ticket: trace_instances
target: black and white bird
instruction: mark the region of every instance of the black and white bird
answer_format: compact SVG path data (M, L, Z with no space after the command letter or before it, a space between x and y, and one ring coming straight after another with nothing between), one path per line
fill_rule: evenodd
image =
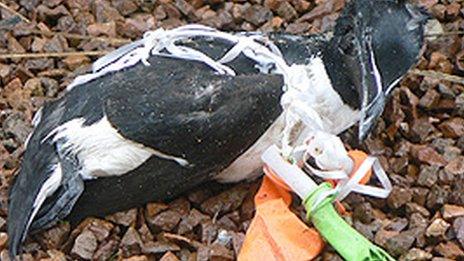
M401 0L356 0L349 3L338 20L333 34L318 36L297 36L281 34L227 34L199 26L189 26L171 31L157 31L145 34L144 39L123 47L95 62L93 74L78 77L63 97L44 105L33 120L35 128L28 141L21 167L10 192L8 227L10 256L16 256L28 233L46 228L65 218L80 219L89 215L103 215L141 205L151 201L166 200L206 181L214 179L224 182L233 182L249 178L260 165L260 155L269 145L278 143L286 123L283 114L292 109L318 114L316 124L336 135L359 121L359 139L364 139L382 112L387 98L393 88L418 58L423 44L423 27L427 17L422 10Z

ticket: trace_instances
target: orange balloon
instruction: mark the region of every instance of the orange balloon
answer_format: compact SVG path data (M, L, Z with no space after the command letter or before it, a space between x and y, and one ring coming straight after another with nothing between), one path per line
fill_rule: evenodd
M292 199L290 192L275 184L268 176L264 176L262 184L255 197L256 213L247 231L245 239L238 257L239 261L271 260L288 261L311 260L318 256L324 246L324 241L318 232L312 228L310 228L293 213L288 209Z
M354 174L359 168L363 162L368 156L365 152L358 150L352 150L348 152L348 154L352 159L354 163L354 166L351 174L350 175L350 176L354 175ZM365 175L360 181L359 183L362 184L366 184L370 179L372 175L372 170L369 170Z

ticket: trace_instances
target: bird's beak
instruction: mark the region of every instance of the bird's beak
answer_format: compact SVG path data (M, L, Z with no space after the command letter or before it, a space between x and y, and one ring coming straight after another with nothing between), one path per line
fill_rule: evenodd
M355 43L361 45L356 48L358 52L357 57L359 59L358 63L359 69L359 80L356 85L357 85L359 96L361 107L360 105L361 115L359 125L358 137L360 141L364 140L374 127L377 120L382 114L385 104L385 95L382 83L383 82L378 68L376 63L375 54L372 45L372 38L369 31L365 30L364 32L357 32L361 34L359 38L360 40Z

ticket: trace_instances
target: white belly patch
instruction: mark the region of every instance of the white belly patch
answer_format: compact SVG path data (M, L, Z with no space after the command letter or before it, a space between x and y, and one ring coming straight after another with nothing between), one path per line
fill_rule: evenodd
M230 165L218 175L214 178L219 182L226 183L233 182L237 182L241 180L254 178L262 174L259 170L262 164L261 157L262 153L271 145L278 143L285 125L284 116L282 113L278 118L268 129L246 152L241 155Z
M76 155L82 167L81 176L85 179L89 179L107 176L115 176L122 175L138 167L153 155L166 159L175 161L181 165L188 165L188 162L184 159L166 154L143 145L127 139L120 135L117 130L113 127L105 116L100 121L88 126L82 126L85 120L81 118L72 120L60 126L50 133L47 137L52 137L55 142L61 139L65 141L61 148L62 152Z

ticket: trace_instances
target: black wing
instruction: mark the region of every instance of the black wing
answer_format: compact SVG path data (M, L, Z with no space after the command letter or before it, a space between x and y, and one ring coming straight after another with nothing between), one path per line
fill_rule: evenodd
M124 79L112 79L112 91L108 95L104 107L105 115L124 137L169 155L184 158L192 164L205 161L213 162L238 155L260 137L281 112L279 104L283 83L281 76L255 73L235 76L218 75L210 69L199 63L168 58L154 57L150 60L151 66L136 66L131 73L124 73Z
M281 76L253 73L234 77L217 75L201 63L165 58L155 57L150 60L150 66L138 65L119 75L107 78L104 83L100 82L98 86L111 86L104 106L105 114L116 129L126 138L157 150L164 153L186 159L191 165L182 166L173 161L153 156L138 168L119 177L111 177L85 181L86 188L71 214L70 219L76 221L88 215L102 215L144 204L151 201L171 198L209 179L226 167L257 140L281 113L279 102L282 91L283 82Z

